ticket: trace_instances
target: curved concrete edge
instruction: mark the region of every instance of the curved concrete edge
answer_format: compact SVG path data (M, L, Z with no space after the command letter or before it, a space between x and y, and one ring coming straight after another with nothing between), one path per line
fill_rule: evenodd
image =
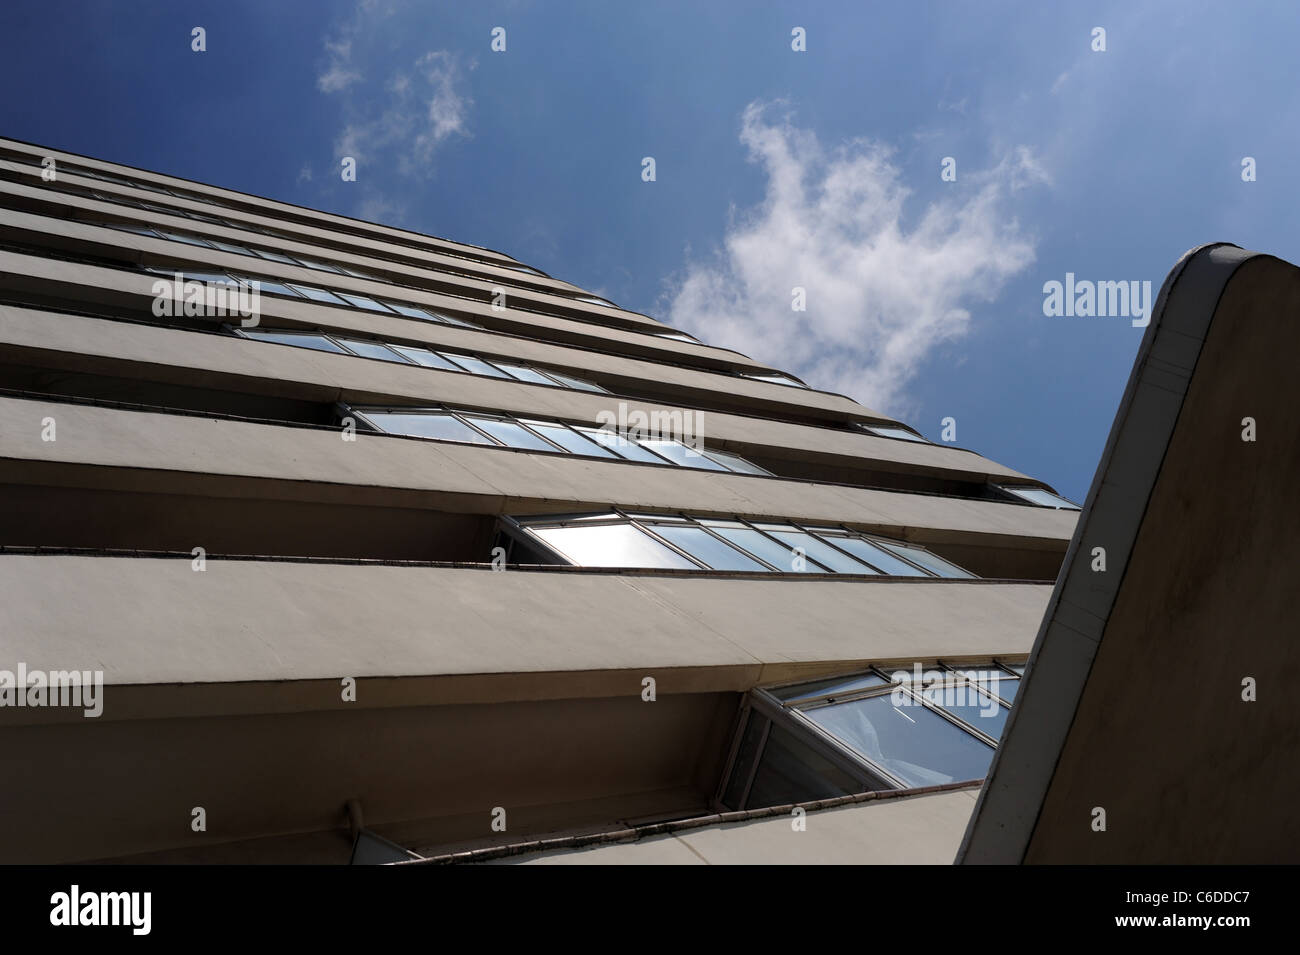
M955 860L955 864L1018 864L1023 861L1045 797L1081 699L1105 626L1123 582L1129 560L1180 414L1190 381L1222 296L1238 270L1251 259L1265 256L1225 242L1195 247L1180 258L1163 283L1082 512L1029 659L1026 677ZM1105 539L1108 574L1091 572L1091 542Z

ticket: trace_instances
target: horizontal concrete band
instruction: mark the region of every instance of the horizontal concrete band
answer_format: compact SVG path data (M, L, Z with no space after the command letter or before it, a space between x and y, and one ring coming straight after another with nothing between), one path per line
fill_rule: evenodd
M270 215L286 213L316 220L323 231L329 231L356 243L372 246L379 250L396 248L409 249L407 245L382 241L383 235L398 240L413 240L426 245L432 254L440 250L459 255L471 255L502 262L515 261L505 254L481 247L311 209L201 183L7 139L0 139L0 146L37 163L48 157L60 164L134 179L166 188L173 188L208 197L220 203L228 201L253 203ZM78 176L65 170L60 173L92 187L97 191L126 193L148 201L180 206L197 211L213 211L207 203L182 197L160 196L152 192L125 187L114 183ZM232 217L269 224L277 220L260 216L238 208L222 207ZM337 231L339 227L351 229L360 228L381 238L371 239ZM20 171L30 171L19 166Z
M717 370L660 363L683 360L683 356L659 349L656 338L585 326L569 337L585 347L576 348L510 335L447 326L427 321L270 296L259 297L260 325L272 327L300 327L357 332L395 340L481 351L512 358L549 363L578 372L596 371L628 380L680 386L744 401L755 409L833 420L891 420L843 396L737 377ZM90 311L96 304L137 309L143 319L152 316L155 284L161 276L0 251L0 290L76 299ZM490 305L457 301L450 308L484 320L489 329L524 313L510 310L491 314ZM448 306L445 297L423 292L398 295L391 289L365 292L383 298L400 298L435 308ZM632 346L637 357L609 353L625 344ZM740 366L744 363L714 361L714 368ZM320 284L319 276L295 279L308 284ZM532 334L535 328L522 325L510 331ZM559 330L558 319L538 324ZM214 325L230 319L213 318ZM0 209L0 223L8 214Z
M729 692L876 663L948 660L963 662L1027 653L1052 587L1046 584L737 579L569 574L481 569L212 560L199 572L186 560L120 557L2 555L0 559L0 601L6 609L6 626L0 633L0 669L103 671L107 686L103 719L346 708L339 689L344 676L359 680L357 706L397 706L641 695L643 677L654 676L659 694ZM0 725L83 719L79 710L0 707Z
M198 387L328 403L342 400L372 404L444 403L459 408L503 411L598 425L604 416L644 412L647 416L675 411L685 414L693 409L433 369L401 366L392 363L275 344L7 306L0 306L0 354L9 363ZM855 431L829 429L714 411L703 411L686 419L708 447L727 448L739 445L785 457L861 466L979 482L1008 479L1028 481L1023 475L967 450L878 437ZM582 368L566 363L562 369L580 374Z
M18 237L68 251L99 255L111 250L114 257L144 264L172 264L193 269L226 268L281 280L326 285L346 291L397 298L462 314L493 328L524 335L561 338L607 345L615 342L620 350L709 367L737 367L759 372L771 371L770 367L732 350L655 335L666 327L654 322L635 326L613 322L602 316L566 317L563 312L576 313L567 301L561 315L532 308L524 290L495 283L482 288L454 282L447 273L423 273L417 269L394 273L400 280L404 274L413 281L396 286L384 280L334 273L135 234L85 221L75 221L0 207L0 223ZM358 269L389 273L398 266L378 260L332 256L330 250L282 240L268 242L266 237L209 225L203 232L209 237L303 254L315 258L336 258L339 263ZM198 233L190 220L152 212L129 217L142 224ZM75 207L78 214L126 216L122 209L84 199L85 207ZM490 292L498 286L506 291L505 298L492 304ZM442 284L441 288L421 288L422 280Z
M185 232L292 252L417 281L434 280L449 287L453 293L482 299L500 287L527 307L558 308L580 320L594 320L607 325L656 333L668 330L664 324L642 314L607 306L596 306L573 299L572 292L582 290L570 284L504 268L486 268L487 275L464 276L468 262L444 256L423 266L408 265L378 251L373 255L350 254L331 247L315 246L278 235L272 236L156 211L102 202L95 199L0 179L0 194L57 205L75 212L75 217L101 213L152 226L173 227ZM34 224L51 234L65 236L96 235L81 231L81 227L101 229L96 223L6 209L14 227L29 228ZM152 244L144 247L188 255L195 253L201 261L216 261L207 257L215 254L223 260L233 254L196 246L181 250L161 239L137 236ZM270 261L264 264L276 274L301 274L301 266ZM345 275L332 275L348 288L352 282L370 286L373 280ZM276 222L279 229L297 233L296 222ZM122 230L104 229L108 236L123 236ZM539 281L548 287L534 288ZM247 256L235 256L247 262Z
M737 474L369 434L347 441L342 432L28 399L0 398L0 479L12 482L212 496L320 500L489 514L599 510L615 504L631 508L839 523L924 543L956 542L1044 549L1062 548L1073 532L1077 513L991 501L932 496ZM43 440L45 419L54 418L57 440Z

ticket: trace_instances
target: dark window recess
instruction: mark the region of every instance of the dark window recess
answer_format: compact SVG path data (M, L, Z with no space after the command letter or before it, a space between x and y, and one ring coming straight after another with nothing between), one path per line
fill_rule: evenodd
M125 378L4 363L0 363L0 390L29 394L154 407L160 410L178 410L208 414L226 415L288 423L334 425L337 420L333 404L257 395L157 382L136 378Z
M0 485L0 521L4 546L176 552L187 556L199 541L211 557L223 555L487 563L493 517L455 514L425 509L259 497L258 485L272 482L224 481L223 496L210 496L208 490L214 479L200 476L168 483L175 493L160 493L148 486L149 476L130 473L114 476L121 489L62 487L22 482L21 467L8 469L15 483ZM98 473L84 478L102 485L107 476ZM48 479L48 465L44 475L32 475L32 482ZM79 476L70 470L69 481Z

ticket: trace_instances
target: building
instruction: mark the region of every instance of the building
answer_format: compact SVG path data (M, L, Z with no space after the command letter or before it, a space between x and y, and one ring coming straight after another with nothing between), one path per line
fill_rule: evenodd
M762 844L766 860L952 861L1074 532L1079 510L1044 484L965 449L928 442L905 424L734 352L716 348L494 251L18 142L0 139L0 544L0 761L7 776L3 861L328 862L499 858L635 839L651 854L658 834L749 827L801 835Z
M1291 366L1300 347L1300 268L1276 258L1218 242L1187 252L1165 281L1032 655L1030 675L957 858L962 863L1133 864L1294 864L1300 857L1300 835L1290 798L1300 783L1300 731L1288 690L1300 680L1293 601L1300 558L1300 513L1294 503L1295 476L1300 472L1300 386Z

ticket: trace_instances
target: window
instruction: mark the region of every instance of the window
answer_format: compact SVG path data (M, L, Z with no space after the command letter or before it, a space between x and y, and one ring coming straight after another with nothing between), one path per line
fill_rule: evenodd
M548 377L528 367L497 361L493 364L497 368L504 371L515 379L525 382L550 385L555 384Z
M349 347L354 354L391 361L398 361L393 352L412 362L428 367L500 378L512 377L516 380L526 380L555 387L556 382L542 372L522 366L502 364L501 368L474 356L455 354L442 354L423 348L386 342L355 340L349 340ZM294 284L289 288L293 291L316 300L342 302L323 289ZM604 457L611 456L601 448L591 448L580 439L576 445L584 448L583 453ZM747 469L757 470L755 466L731 454L725 460L734 459L733 470ZM661 459L650 456L657 463L664 463ZM512 371L510 377L502 368ZM290 345L296 341L284 341Z
M298 261L290 257L277 252L264 249L252 249L253 253L261 258L293 265L299 265Z
M807 388L808 386L790 376L778 372L762 373L740 371L735 373L740 377L754 380L802 388Z
M925 571L911 564L867 539L840 533L825 533L818 529L818 533L827 540L877 569L880 573L893 576L926 576Z
M945 783L979 780L986 776L996 743L1009 713L1009 700L1001 703L989 690L1011 674L991 663L977 669L958 669L938 664L924 668L918 663L892 671L886 667L755 690L748 697L717 799L727 809L759 808L824 798L830 795L885 789L910 789Z
M710 450L703 452L706 456L730 470L740 473L745 473L757 475L772 476L770 472L734 454L717 450Z
M733 547L700 526L691 524L647 523L648 527L656 534L690 554L711 569L729 571L749 571L768 572L767 567Z
M433 316L421 309L412 305L386 301L382 304L404 316L425 320L429 320Z
M209 244L220 250L242 255L252 255L253 251L243 246L215 239L208 239Z
M930 443L924 438L905 429L897 427L878 425L862 426L864 430L875 435L923 443Z
M558 449L521 424L507 419L483 416L465 415L466 419L498 440L507 447L548 452L556 452Z
M337 305L346 305L347 303L342 300L337 296L327 290L305 285L295 284L290 284L290 288L308 298L317 301Z
M509 378L506 374L486 361L473 356L457 354L445 354L447 358L467 371L473 374L498 378Z
M562 385L575 389L601 393L608 393L606 389L594 384L568 375L560 372L547 370L546 374L557 381Z
M597 567L627 567L661 569L667 568L692 569L695 565L663 544L650 537L631 525L619 523L566 527L562 526L537 529L535 533L548 545L570 558L572 562L580 566Z
M241 281L255 284L261 293L271 293L293 298L297 298L301 297L297 292L285 285L265 278L251 279L246 279L241 276Z
M242 337L246 338L302 347L341 354L345 354L344 350L328 338L321 334L239 328L237 333Z
M641 446L614 432L593 428L578 428L583 434L612 451L623 458L644 463L665 464L669 462Z
M858 574L876 574L875 570L809 533L791 530L781 530L779 525L757 524L756 527L767 532L792 549L800 548L806 556L815 560L821 565L839 573Z
M408 359L381 343L340 337L336 339L345 347L354 354L363 357L408 364Z
M999 485L1000 489L1029 502L1037 505L1051 508L1081 510L1080 506L1064 498L1043 489L1034 487Z
M304 266L317 270L326 271L338 274L342 274L340 269L328 263L322 262L314 259L298 256L298 262Z
M764 561L779 571L806 573L822 573L826 570L811 559L800 563L795 562L795 553L778 541L749 526L737 521L704 520L700 522L725 539Z
M393 349L406 357L419 364L428 367L459 372L463 370L436 352L414 346L396 345L391 345Z
M337 294L348 302L358 307L373 311L388 313L388 309L377 301L366 296L355 293L345 292L340 291Z
M667 332L653 332L659 337L679 341L698 344L700 342L691 336L681 332L675 331L669 331Z
M803 715L836 738L854 752L900 781L905 788L921 787L951 782L984 778L994 749L908 694L902 694L902 705L897 705L892 692L885 690L879 695L843 703L836 703L803 711Z
M786 523L755 523L733 518L697 518L679 514L634 513L617 510L611 514L569 515L562 519L543 517L502 519L506 533L519 538L540 535L541 529L558 524L569 526L596 521L627 524L659 537L688 555L706 569L753 572L828 573L873 576L887 572L894 576L927 577L972 575L943 560L936 569L901 560L885 548L902 545L876 538L869 539L844 529L805 528ZM569 449L560 435L543 429L556 427L550 423L527 421L528 426ZM859 543L864 544L861 561L845 551ZM803 549L802 559L797 559L795 547ZM582 536L580 527L570 537ZM1003 672L1003 678L1014 679L1012 674ZM934 557L917 547L917 552Z
M560 424L529 420L525 420L525 425L571 453L595 457L617 458L614 453L579 433L575 430Z
M719 471L729 470L726 466L693 448L672 439L654 440L638 440L642 446L679 465L688 467Z
M423 411L414 413L400 412L359 412L365 420L386 433L465 443L492 444L491 440L449 412Z
M954 578L970 578L975 576L967 571L941 558L929 551L922 548L893 541L881 542L881 546L887 547L891 551L924 568L936 576Z
M478 325L473 322L439 312L430 309L429 312L434 319L444 324L478 330L482 330L482 326Z

